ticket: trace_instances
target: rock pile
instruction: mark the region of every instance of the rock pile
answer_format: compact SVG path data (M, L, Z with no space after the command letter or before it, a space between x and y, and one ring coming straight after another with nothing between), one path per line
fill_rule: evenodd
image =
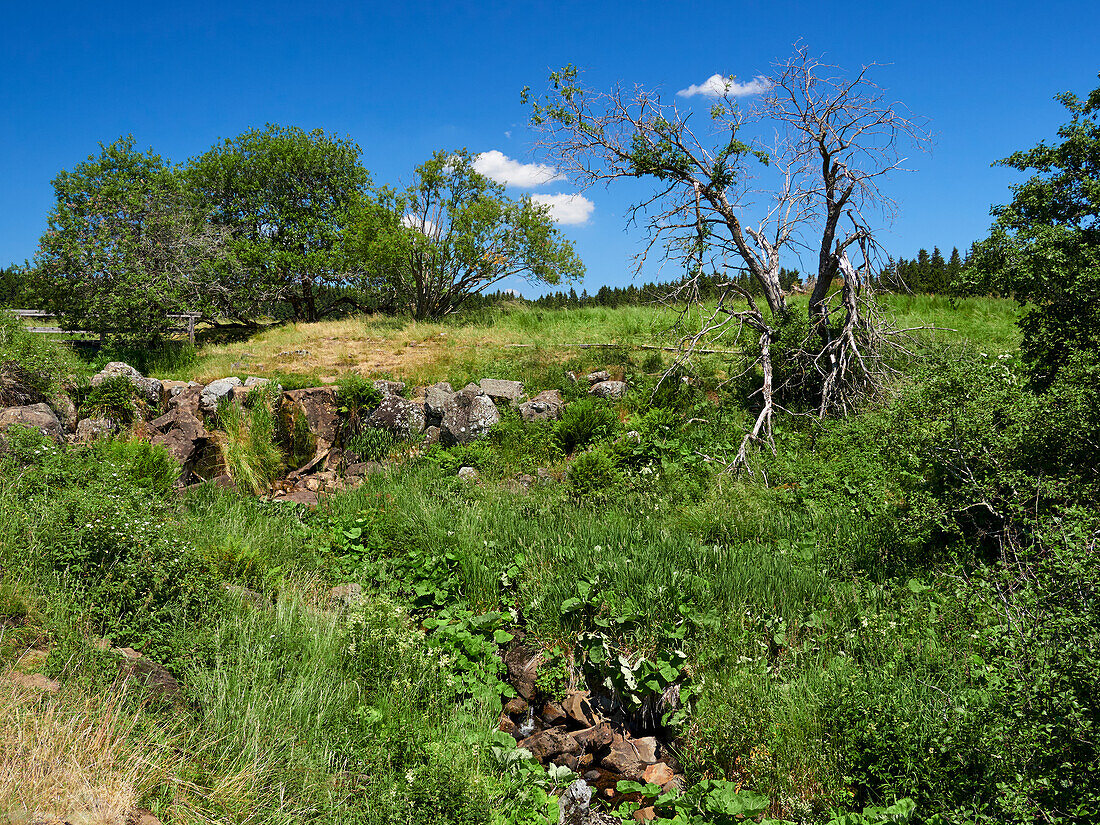
M457 391L447 382L409 389L404 382L378 379L372 385L383 395L380 405L360 418L361 425L386 430L403 440L424 433L423 447L439 442L445 446L464 444L486 435L501 420L500 403L515 408L524 422L551 421L559 419L566 404L559 390L546 390L528 399L523 382L485 377ZM164 447L182 465L181 484L212 479L231 486L232 481L225 475L213 432L220 404L242 401L256 388L271 382L265 378L228 376L206 383L158 380L144 376L124 362L110 362L90 380L93 387L118 377L130 381L142 403L135 414L150 442ZM276 485L275 497L315 504L319 492L356 484L381 466L344 451L344 423L335 386L321 386L281 392L275 410L289 439L299 439L293 451L306 461ZM87 443L117 431L121 423L101 416L81 418L68 395L46 398L36 387L43 382L12 361L0 364L0 450L5 429L16 424L37 429L59 443ZM621 398L627 385L600 370L586 376L591 395L607 398ZM517 478L517 487L526 490L535 479Z
M587 690L568 692L560 702L539 694L536 685L538 670L547 661L540 653L528 651L520 641L504 655L509 681L519 695L505 704L498 721L498 729L511 735L542 764L564 766L578 774L601 799L614 803L621 801L616 785L621 780L652 782L666 791L686 786L677 760L655 731L639 736L640 728L620 713L608 712L614 704L609 697L597 696Z

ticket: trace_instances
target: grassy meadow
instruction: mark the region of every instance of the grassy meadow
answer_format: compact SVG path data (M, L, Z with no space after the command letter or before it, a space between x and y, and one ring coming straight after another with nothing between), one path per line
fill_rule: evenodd
M708 355L670 388L653 392L676 339L669 314L652 307L542 311L518 303L435 325L373 316L269 328L241 342L202 345L192 358L163 358L157 377L206 380L232 375L270 376L300 387L353 373L420 384L494 377L524 380L529 394L557 387L570 403L561 421L525 423L510 409L487 438L461 447L394 444L383 471L311 508L207 485L175 493L170 462L139 439L122 436L70 450L15 432L0 463L0 650L11 673L29 669L27 650L49 651L33 665L61 685L56 695L31 694L0 681L0 809L12 822L82 813L88 822L111 822L138 805L169 823L557 823L556 794L571 778L546 771L495 730L505 687L496 644L520 634L545 653L538 691L549 699L586 684L608 686L642 723L662 732L689 782L699 789L765 796L767 822L1085 822L1097 794L1095 753L1062 738L1094 736L1077 672L1096 652L1060 659L1066 638L1094 639L1088 595L1076 605L1050 598L1052 583L1095 580L1095 556L1072 553L1080 536L1030 559L1024 579L982 539L994 528L970 518L971 488L944 462L1002 453L994 413L1017 408L1015 305L1003 300L886 296L897 327L942 327L911 332L921 356L886 394L846 421L785 418L774 453L757 450L750 475L725 472L754 413L735 377L743 368L736 355ZM181 681L182 699L169 704L117 686L115 655L100 648L100 637L164 664ZM594 402L563 374L599 368L626 379L631 391L622 403ZM660 809L680 823L736 822L737 816L685 801ZM351 582L363 590L346 608L329 609L328 588ZM670 711L657 700L674 685L681 703ZM513 479L540 470L546 479L525 489ZM464 465L479 470L476 484L457 478Z

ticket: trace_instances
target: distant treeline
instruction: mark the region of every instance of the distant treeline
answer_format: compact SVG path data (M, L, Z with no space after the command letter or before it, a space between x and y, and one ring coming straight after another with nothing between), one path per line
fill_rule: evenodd
M921 248L914 259L901 258L890 261L876 280L879 290L953 295L960 294L960 276L970 262L970 251L964 258L956 247L946 260L937 246L931 251ZM590 295L586 289L551 292L527 301L537 306L547 308L614 307L656 303L669 297L680 284L673 282L650 282L640 286L603 286ZM38 308L40 304L22 267L14 264L0 270L0 306ZM698 298L706 299L716 297L730 280L728 276L714 273L697 278ZM483 308L517 300L515 293L509 290L469 296L467 309ZM780 273L781 286L789 291L804 284L798 270L783 268ZM746 273L733 277L733 281L753 294L759 293L759 287ZM386 311L385 307L377 307L378 311Z
M886 267L879 279L879 287L894 291L904 291L916 293L941 294L958 294L962 291L960 277L970 262L971 250L965 258L961 256L957 247L952 249L950 256L946 260L938 247L934 247L931 253L922 247L914 259L901 258Z

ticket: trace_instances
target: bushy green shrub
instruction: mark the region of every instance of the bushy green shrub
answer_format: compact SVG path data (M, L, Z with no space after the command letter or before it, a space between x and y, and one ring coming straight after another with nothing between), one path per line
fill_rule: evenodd
M566 405L554 429L555 437L564 452L570 455L596 440L610 437L619 426L619 421L613 407L605 400L587 397Z
M48 397L59 391L61 379L68 375L80 375L86 373L86 368L72 352L41 335L29 333L20 319L0 308L0 363L14 361L34 379L36 389Z
M132 437L124 438L104 439L96 443L96 452L106 460L116 462L127 467L130 482L139 487L146 487L161 497L165 495L172 489L180 473L180 467L174 458L162 447L151 444L143 439Z
M597 447L576 457L570 464L567 477L570 491L574 496L581 498L586 496L605 493L621 480L621 473L610 451L606 449Z
M132 424L141 404L135 387L128 377L115 375L106 379L96 386L89 387L82 397L79 408L81 415L88 417L106 418L124 425Z
M357 428L359 421L380 405L383 397L381 391L375 388L372 382L356 373L347 373L339 378L337 382L337 394L338 410L353 431Z

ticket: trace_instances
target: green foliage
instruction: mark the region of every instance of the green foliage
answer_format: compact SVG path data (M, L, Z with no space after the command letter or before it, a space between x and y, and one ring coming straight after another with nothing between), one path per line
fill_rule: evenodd
M180 174L155 152L138 152L131 135L106 146L70 171L61 171L53 181L56 200L35 263L41 291L67 328L84 329L125 337L145 343L157 340L167 325L166 313L198 311L217 315L227 307L220 299L234 297L222 278L216 290L208 287L217 270L229 267L222 236L205 223L205 214L191 203Z
M272 408L278 403L278 391L272 383L255 388L249 395L247 406L233 401L223 401L219 406L217 416L220 429L217 435L217 441L226 470L238 488L257 494L266 492L283 467L283 455L276 444L276 419Z
M400 439L388 430L372 427L364 427L353 435L346 437L344 445L347 451L356 455L363 461L383 462L399 447Z
M1020 325L1023 335L1021 349L1033 382L1042 389L1050 385L1073 351L1094 352L1100 347L1100 198L1095 183L1100 142L1100 86L1082 100L1069 92L1057 96L1072 118L1059 128L1057 144L1041 143L1032 149L1017 152L998 163L1017 170L1034 172L1033 178L1014 186L1012 203L994 208L997 222L989 239L977 245L968 275L972 292L994 290L1013 296L1025 309Z
M358 426L360 421L380 405L383 398L382 392L373 386L373 382L353 372L341 376L337 382L337 393L338 411L345 419L346 425L353 433Z
M33 389L48 397L59 391L61 378L72 374L79 375L85 371L83 366L70 350L59 346L44 336L28 333L20 319L0 309L0 364L18 366L22 380L28 382Z
M594 398L584 398L566 406L554 428L555 437L564 452L570 455L594 441L610 437L620 425L614 409L607 401Z
M172 512L165 498L178 470L163 449L138 442L100 441L85 451L69 452L32 430L9 431L9 451L0 464L0 500L19 501L18 519L36 524L30 541L3 547L0 565L16 565L34 579L62 587L81 609L91 631L168 661L199 642L202 617L216 605L218 592L205 566L187 543L177 539L171 526Z
M605 494L620 481L621 475L609 449L598 447L577 456L570 464L567 477L570 490L577 498Z
M333 307L320 305L323 289L345 286L349 274L341 249L342 235L365 196L370 176L360 164L360 149L353 141L316 130L306 132L299 128L269 124L263 129L253 129L220 143L190 162L183 174L197 202L210 213L213 224L229 233L228 245L243 272L233 280L242 296L240 313L248 317L248 307L287 305L296 320L315 321Z
M583 266L570 243L550 219L549 209L526 198L516 201L505 195L504 187L474 170L475 157L465 149L455 152L441 151L416 169L416 181L401 194L385 188L378 193L378 202L359 212L359 223L349 244L365 271L381 273L376 288L393 296L393 308L409 311L418 319L439 318L455 311L471 296L510 276L521 276L533 282L553 284L583 276Z
M89 387L80 404L79 411L83 416L106 418L127 426L132 423L141 404L136 388L127 376L111 376L95 386Z

